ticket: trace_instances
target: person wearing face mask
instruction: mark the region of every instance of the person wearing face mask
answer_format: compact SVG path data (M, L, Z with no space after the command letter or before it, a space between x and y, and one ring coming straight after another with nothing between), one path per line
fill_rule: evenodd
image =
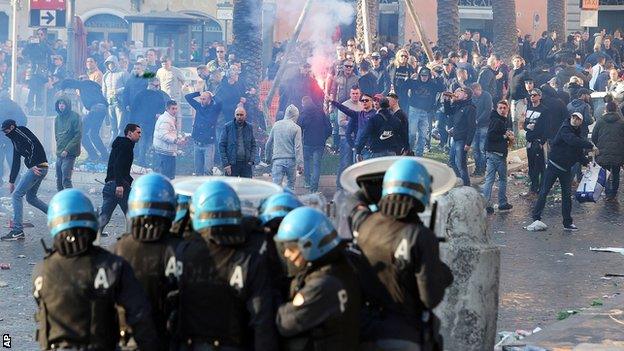
M588 162L583 152L584 149L589 149L593 148L593 144L581 136L581 128L583 124L583 115L577 112L573 112L568 122L565 122L560 128L551 145L548 164L546 168L538 199L533 207L532 214L533 223L525 228L529 231L542 231L547 229L548 225L541 221L542 213L546 203L546 199L550 191L556 180L558 180L561 186L562 196L562 203L563 229L567 231L576 231L579 229L574 225L571 213L571 183L573 175L572 168L574 164L579 162L586 165Z

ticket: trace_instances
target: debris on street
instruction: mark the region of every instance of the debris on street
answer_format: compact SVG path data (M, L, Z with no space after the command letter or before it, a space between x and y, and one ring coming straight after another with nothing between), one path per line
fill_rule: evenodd
M557 320L562 320L567 319L569 316L580 313L576 310L567 310L565 311L560 311L557 316Z
M589 251L600 252L604 252L619 253L623 255L624 255L624 248L620 247L590 247Z

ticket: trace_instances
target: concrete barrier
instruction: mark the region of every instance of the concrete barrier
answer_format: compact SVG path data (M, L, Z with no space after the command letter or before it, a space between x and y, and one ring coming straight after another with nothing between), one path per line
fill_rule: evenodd
M436 234L446 237L446 242L441 244L441 258L453 270L454 282L446 291L444 301L433 311L441 319L445 350L456 350L473 351L492 350L495 344L499 286L500 250L491 243L491 238L487 230L485 202L480 193L470 187L458 187L439 199L438 220L440 227L436 228Z

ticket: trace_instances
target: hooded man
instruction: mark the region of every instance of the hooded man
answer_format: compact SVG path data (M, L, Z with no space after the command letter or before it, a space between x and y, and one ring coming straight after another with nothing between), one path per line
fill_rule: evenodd
M296 123L299 116L299 111L295 105L289 105L286 109L284 119L277 121L271 130L265 147L266 153L266 162L272 164L272 176L273 182L281 186L284 177L287 177L287 188L294 191L296 177L295 170L303 171L303 153L302 134L301 127Z
M417 78L411 80L409 104L410 106L410 115L409 126L411 127L409 131L410 139L415 147L415 152L416 156L422 156L424 151L430 121L435 109L437 95L445 90L445 86L443 82L440 78L432 78L432 73L428 68L423 67L418 74Z
M81 147L82 124L79 115L71 109L71 104L69 100L65 98L61 98L56 101L55 106L57 114L55 121L55 133L57 160L56 163L56 174L57 190L60 191L67 188L73 188L71 178L76 157L80 155Z
M122 100L122 96L126 81L128 80L129 76L127 72L120 69L117 57L112 55L110 55L105 61L105 65L107 70L103 77L102 92L108 103L109 112L109 116L111 119L111 124L113 136L114 137L118 135L120 131L123 115Z

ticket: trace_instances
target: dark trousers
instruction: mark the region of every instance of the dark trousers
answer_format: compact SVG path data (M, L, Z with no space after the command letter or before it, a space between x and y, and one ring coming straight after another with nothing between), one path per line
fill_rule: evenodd
M604 168L610 172L611 172L610 178L607 179L605 190L605 195L608 197L613 197L617 196L620 180L620 170L621 166L605 166Z
M103 142L100 136L100 129L107 112L105 104L95 104L84 118L83 123L83 133L82 144L88 154L88 159L93 161L100 160L106 162L108 155L108 151Z
M153 143L153 139L154 129L147 126L144 128L142 128L142 135L137 144L137 149L135 153L137 156L137 163L142 166L150 166L150 149Z
M531 191L536 193L539 192L541 183L544 176L545 163L543 146L537 142L531 142L531 146L527 148L528 170L529 177L531 182L530 189Z
M446 130L448 116L442 112L438 111L436 113L437 125L437 129L439 133L440 137L440 147L444 147L447 143L449 138L448 132Z
M170 179L174 179L176 171L176 157L171 155L167 155L156 153L158 160L158 164L157 171Z
M546 203L546 199L552 187L558 178L561 187L562 195L562 213L564 226L572 224L573 220L571 216L571 187L572 173L569 171L563 171L556 167L551 163L549 163L545 170L542 184L538 199L534 206L532 216L534 220L541 220L541 216Z
M252 178L252 165L246 162L238 161L236 163L232 165L231 172L231 176L238 177Z
M130 187L124 187L124 192L122 197L118 198L115 193L116 187L116 181L108 181L105 185L102 191L103 199L103 203L100 211L99 218L99 224L100 232L102 232L105 227L109 222L114 211L117 206L119 206L125 215L128 209L128 196L131 189Z

